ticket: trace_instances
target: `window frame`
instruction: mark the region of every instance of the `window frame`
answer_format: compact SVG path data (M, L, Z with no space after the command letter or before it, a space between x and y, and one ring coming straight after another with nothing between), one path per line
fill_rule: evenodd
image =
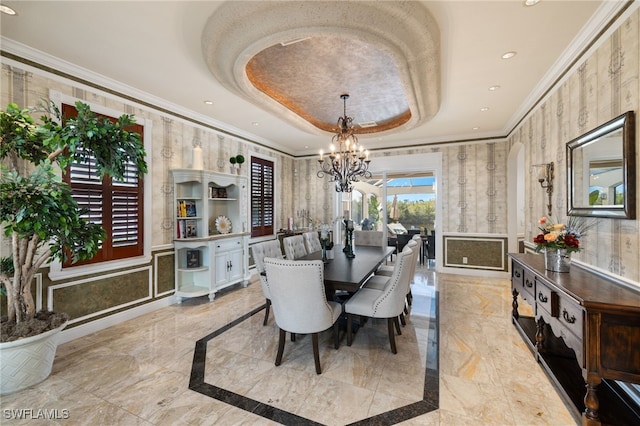
M144 193L143 204L143 251L142 255L126 258L99 262L64 268L59 260L53 259L49 266L49 279L56 281L79 277L91 274L102 274L125 268L147 265L152 261L151 253L152 243L151 239L152 215L151 207L152 203L152 181L151 177L153 164L151 152L151 143L153 131L153 121L144 117L139 113L135 113L136 122L143 127L143 143L147 155L146 159L148 171L143 182ZM89 105L92 111L98 114L114 117L122 115L126 104L122 103L122 109L116 110L85 100L63 94L50 89L49 98L61 110L63 104L75 105L76 101L81 101Z
M74 263L70 261L63 262L63 269L139 256L144 253L144 179L136 176L137 182L135 186L117 183L110 175L106 175L101 179L93 172L84 173L90 177L82 182L72 182L73 173L72 168L75 163L71 163L63 175L63 179L72 189L74 196L80 192L100 194L102 215L100 222L106 233L106 237L97 253L92 258ZM138 206L137 214L127 216L128 222L132 219L137 222L136 244L119 245L113 242L117 227L115 223L118 215L117 202L118 197L122 197L123 194L132 195L137 199ZM63 102L61 110L63 117L73 117L78 113L75 106ZM144 126L137 123L127 128L128 131L138 133L144 146ZM113 122L117 121L117 117L96 113L100 117L106 118ZM86 168L91 170L91 165ZM88 194L85 198L91 198Z
M277 219L276 213L277 209L277 188L276 184L277 162L275 158L257 154L249 151L249 191L248 214L250 226L249 232L252 239L271 238L275 235L277 231L276 227ZM272 216L272 223L270 231L266 227L266 230L262 232L258 232L254 231L253 218L254 199L253 188L253 166L254 162L261 163L270 163L273 171L271 184L272 188ZM265 228L264 224L261 228Z

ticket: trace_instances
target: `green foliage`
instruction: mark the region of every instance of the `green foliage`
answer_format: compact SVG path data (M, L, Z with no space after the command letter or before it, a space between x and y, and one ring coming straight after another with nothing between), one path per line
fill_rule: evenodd
M106 236L101 226L88 222L83 216L86 212L79 209L72 195L70 186L61 179L59 170L53 167L54 162L63 170L74 161L82 161L92 155L96 161L97 173L101 176L108 175L117 180L124 179L128 163L136 164L140 176L147 174L146 154L139 134L125 129L135 123L133 116L125 114L113 121L92 112L87 104L76 102L77 116L63 121L61 113L53 102L32 109L21 109L15 104L9 104L5 112L0 110L0 224L4 227L6 235L20 241L17 259L22 259L26 264L16 264L11 256L1 260L0 278L8 285L10 274L20 271L19 279L11 282L17 297L13 301L15 321L34 318L34 304L25 302L24 288L30 285L32 275L42 263L56 258L64 261L70 253L72 262L89 259L95 255ZM34 111L44 113L38 125L31 115ZM35 256L36 250L47 246L49 251Z
M19 238L29 238L36 234L43 245L48 242L51 255L64 261L65 247L73 248L73 261L89 259L98 251L99 241L105 239L105 233L99 225L90 223L82 219L83 211L79 209L71 194L71 188L58 177L49 162L45 161L26 177L21 176L15 171L0 170L0 216L5 227L5 234L8 236L17 231Z
M242 165L245 161L245 157L243 155L239 154L235 157L237 164Z
M230 157L230 159L229 160L231 164L236 164L237 162L237 161L236 157Z

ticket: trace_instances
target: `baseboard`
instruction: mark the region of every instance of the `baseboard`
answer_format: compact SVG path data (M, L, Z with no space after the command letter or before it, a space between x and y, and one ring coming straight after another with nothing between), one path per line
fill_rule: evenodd
M62 344L88 335L137 317L154 311L171 305L175 303L175 297L167 297L148 303L105 317L62 331L58 343Z

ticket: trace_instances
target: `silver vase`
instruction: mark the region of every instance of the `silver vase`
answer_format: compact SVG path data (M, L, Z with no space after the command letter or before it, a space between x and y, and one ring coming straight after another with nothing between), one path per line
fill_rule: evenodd
M550 271L557 272L569 272L570 268L571 260L571 254L565 249L556 249L546 248L544 253L545 261L545 269Z

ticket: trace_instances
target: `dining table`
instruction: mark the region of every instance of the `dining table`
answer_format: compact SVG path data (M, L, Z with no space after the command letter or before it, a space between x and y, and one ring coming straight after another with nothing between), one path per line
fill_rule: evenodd
M333 258L327 260L324 266L324 281L326 290L328 295L339 291L356 292L362 285L394 251L395 247L381 246L361 246L357 245L353 246L354 258L348 258L343 251L344 245L335 245L333 249ZM299 258L296 260L322 260L322 251L316 251Z

